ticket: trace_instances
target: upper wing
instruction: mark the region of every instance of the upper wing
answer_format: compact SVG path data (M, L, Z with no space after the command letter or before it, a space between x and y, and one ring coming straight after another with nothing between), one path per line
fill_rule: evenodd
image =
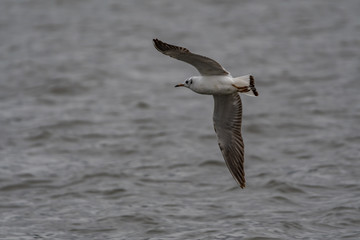
M242 106L241 99L238 93L227 95L214 95L214 102L215 104L213 118L215 131L217 134L219 146L227 166L235 180L237 181L241 188L245 187L244 157L244 147L243 140L241 134L242 110Z
M174 58L188 63L192 65L199 71L201 75L207 76L212 75L227 75L229 74L220 64L213 60L207 57L191 53L188 49L181 47L168 44L157 39L153 39L154 45L157 50L164 54Z

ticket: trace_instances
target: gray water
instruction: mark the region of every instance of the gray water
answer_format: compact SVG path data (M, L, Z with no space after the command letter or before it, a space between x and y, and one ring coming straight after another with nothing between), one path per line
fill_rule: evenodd
M272 1L171 1L158 0L140 1L2 0L0 7L0 238L9 240L50 239L235 239L251 240L280 239L360 239L360 27L360 4L358 0L336 1L323 0L295 1L276 0ZM151 40L155 37L216 59L235 76L253 73L260 96L256 98L242 96L247 187L242 191L232 178L223 161L212 125L213 100L211 96L198 95L186 89L174 89L174 85L197 73L191 66L162 55L153 48Z

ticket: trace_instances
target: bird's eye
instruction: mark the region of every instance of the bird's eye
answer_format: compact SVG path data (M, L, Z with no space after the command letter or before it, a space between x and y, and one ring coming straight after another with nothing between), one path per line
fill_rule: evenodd
M186 84L188 84L188 81L185 81Z

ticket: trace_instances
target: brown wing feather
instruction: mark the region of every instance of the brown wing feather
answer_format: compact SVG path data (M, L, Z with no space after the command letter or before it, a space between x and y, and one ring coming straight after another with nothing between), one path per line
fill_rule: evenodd
M157 39L153 39L154 45L157 50L164 54L179 60L190 64L194 66L201 74L205 76L216 75L228 75L229 73L218 63L212 59L207 57L192 53L186 48L168 44Z
M215 131L218 137L218 141L220 149L225 160L227 166L230 172L241 188L245 187L244 157L244 145L241 133L242 113L242 105L240 96L237 93L229 95L214 95L214 101L215 105L213 118Z

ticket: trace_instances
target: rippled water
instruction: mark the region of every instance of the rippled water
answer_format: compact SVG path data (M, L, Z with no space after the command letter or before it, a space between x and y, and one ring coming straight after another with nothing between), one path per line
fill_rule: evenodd
M320 0L304 1L166 1L160 0L138 1L81 1L59 0L55 1L3 0L0 6L0 239L244 239L248 240L283 239L360 239L360 233L360 94L360 23L359 18L360 4L359 0L337 1ZM247 189L240 190L224 165L212 125L213 97L197 95L187 89L174 89L174 85L197 73L192 67L162 55L153 48L151 41L154 37L187 47L194 51L217 59L235 76L253 73L260 94L258 98L242 97L244 108L243 132L246 148Z

